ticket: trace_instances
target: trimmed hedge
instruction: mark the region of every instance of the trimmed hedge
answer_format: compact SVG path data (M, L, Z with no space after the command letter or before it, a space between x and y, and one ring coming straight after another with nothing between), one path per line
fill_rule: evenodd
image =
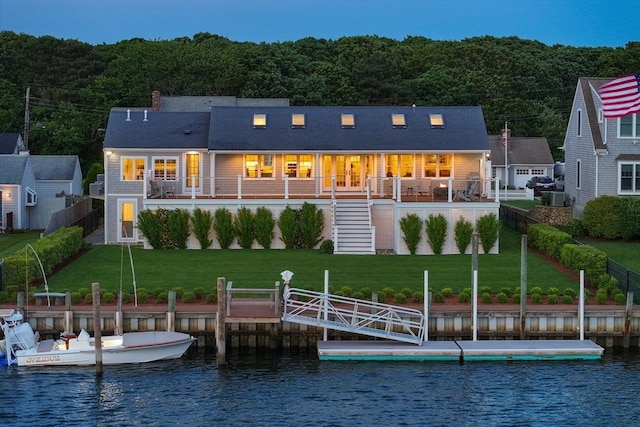
M54 268L80 251L83 244L83 229L80 227L64 227L34 242L31 246L38 255L41 263L46 274L50 274ZM4 267L3 282L5 286L18 286L20 290L25 290L25 276L29 283L42 278L40 267L32 250L25 247L14 254L4 258ZM24 270L26 266L28 273Z
M567 244L562 247L559 260L561 264L575 272L579 272L581 270L585 270L585 278L591 282L597 285L600 276L606 274L607 270L607 256L605 252L588 245Z
M529 245L554 258L555 259L559 259L562 247L566 244L569 244L573 241L570 235L548 224L541 223L539 224L530 224L527 230Z

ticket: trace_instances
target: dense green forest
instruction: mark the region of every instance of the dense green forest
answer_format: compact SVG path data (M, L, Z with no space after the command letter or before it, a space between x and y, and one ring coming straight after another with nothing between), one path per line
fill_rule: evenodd
M0 31L0 132L23 132L26 88L30 88L29 150L34 154L79 154L85 172L91 163L101 160L102 141L110 108L116 106L150 106L152 90L159 90L163 96L198 95L232 95L240 97L287 97L296 105L482 105L489 134L496 134L507 121L514 136L542 136L548 139L556 159L563 158L560 151L578 77L613 77L640 70L640 42L630 42L623 48L582 48L560 45L549 46L539 42L515 38L476 37L458 41L441 41L418 37L408 37L401 41L375 36L344 37L336 40L307 38L292 42L264 43L237 42L207 33L171 40L130 39L113 44L90 45L79 41L33 36Z

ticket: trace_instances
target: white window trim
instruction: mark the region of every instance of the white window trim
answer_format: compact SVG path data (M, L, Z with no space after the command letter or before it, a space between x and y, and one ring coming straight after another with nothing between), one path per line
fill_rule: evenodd
M640 138L640 134L636 133L637 128L638 124L638 120L640 120L640 114L634 114L630 116L628 116L632 118L632 135L628 136L626 135L622 136L620 132L621 124L621 118L617 118L617 138L622 139L635 139Z
M289 180L294 179L307 180L311 179L315 177L315 166L314 157L312 154L302 153L293 154L295 153L291 153L287 154L283 154L281 159L283 167L281 177L284 178L287 174L287 163L286 156L296 156L296 163L297 167L296 172L297 177L288 177ZM300 156L309 156L311 159L311 172L310 176L299 176L300 172Z
M576 189L581 189L581 184L583 172L581 169L581 159L579 158L577 159L576 160L576 175L577 173L576 180Z
M203 161L204 153L197 151L191 151L183 154L182 159L184 166L183 170L184 174L182 186L183 186L183 192L186 194L191 194L192 187L188 186L189 181L191 177L187 176L188 166L188 155L198 154L198 168L200 176L196 177L198 184L195 188L195 194L202 194L203 182L205 178L203 174Z
M161 179L164 181L178 182L180 175L180 164L178 156L153 156L151 161L153 177L155 177L155 160L165 160L165 172L166 170L166 160L176 160L176 174L175 179L167 179L165 173L165 177Z
M635 184L634 183L635 179L635 175L640 168L640 161L619 161L617 171L617 195L640 195L640 187L636 187L635 190L622 190L621 185L621 170L623 165L634 165L634 173L631 178L632 180L632 188Z
M37 203L37 195L36 191L26 186L25 191L25 199L26 201L25 205L28 206L35 206Z
M250 180L250 181L257 180L276 180L277 164L277 158L276 154L270 152L264 153L259 153L253 152L255 153L247 153L243 155L243 179ZM272 173L270 177L265 177L259 176L253 177L249 177L246 172L246 156L254 155L258 157L258 173L261 174L260 160L261 156L266 156L271 155L273 162L272 169ZM284 171L284 165L283 168Z
M148 170L148 160L146 156L123 156L120 160L120 182L140 182L144 181L146 174ZM144 163L144 168L141 179L131 179L133 180L124 179L124 162L129 159L130 160L134 160L134 167L135 165L135 159L143 159Z
M581 137L582 135L582 128L583 120L582 109L577 109L577 137Z

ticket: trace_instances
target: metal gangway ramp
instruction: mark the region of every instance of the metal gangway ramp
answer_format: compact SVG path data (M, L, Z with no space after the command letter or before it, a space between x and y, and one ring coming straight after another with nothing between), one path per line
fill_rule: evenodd
M335 295L294 288L285 288L283 299L284 306L282 317L283 321L320 327L420 345L423 341L426 323L424 314L419 310Z

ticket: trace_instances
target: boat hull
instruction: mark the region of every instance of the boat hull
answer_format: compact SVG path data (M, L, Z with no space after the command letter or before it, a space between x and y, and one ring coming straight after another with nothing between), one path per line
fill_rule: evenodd
M179 359L196 339L186 334L175 332L133 332L118 336L103 337L102 360L103 365L131 364L144 363L162 360ZM45 342L33 349L16 351L17 366L72 366L95 365L96 361L95 343L92 339L85 342L79 341L75 337L70 340L50 340Z

